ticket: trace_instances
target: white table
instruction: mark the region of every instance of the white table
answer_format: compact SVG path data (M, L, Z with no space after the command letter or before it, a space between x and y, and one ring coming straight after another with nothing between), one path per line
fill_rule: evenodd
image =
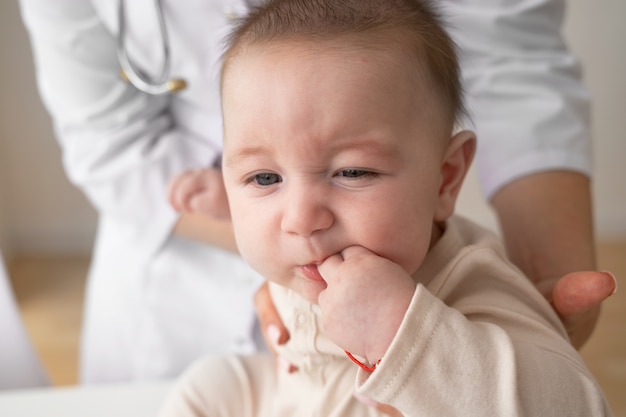
M0 417L155 417L172 385L170 381L162 382L113 384L107 385L45 388L25 390L14 390L0 391Z

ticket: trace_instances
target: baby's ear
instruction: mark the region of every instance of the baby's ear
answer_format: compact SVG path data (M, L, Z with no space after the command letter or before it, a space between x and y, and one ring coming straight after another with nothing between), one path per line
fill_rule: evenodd
M458 197L465 176L468 171L475 153L476 145L476 139L474 133L470 131L461 131L452 137L443 158L441 170L441 182L439 190L438 205L435 215L435 221L444 221L453 214L457 197Z

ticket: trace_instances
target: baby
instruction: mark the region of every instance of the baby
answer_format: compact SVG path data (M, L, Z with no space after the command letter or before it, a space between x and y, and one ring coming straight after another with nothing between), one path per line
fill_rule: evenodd
M223 180L228 200L215 198L219 213L229 206L238 248L243 258L271 282L272 297L291 336L287 344L277 347L280 355L298 367L298 372L277 371L272 355L205 358L183 376L164 406L163 416L378 416L382 412L369 404L386 404L391 414L409 416L605 416L611 414L601 390L571 344L557 315L531 282L506 260L504 249L496 237L468 221L453 215L455 202L475 150L475 134L457 128L465 113L454 46L428 2L415 0L279 0L267 2L240 22L230 37L223 64L222 91L224 123ZM176 199L189 204L198 188L190 185Z

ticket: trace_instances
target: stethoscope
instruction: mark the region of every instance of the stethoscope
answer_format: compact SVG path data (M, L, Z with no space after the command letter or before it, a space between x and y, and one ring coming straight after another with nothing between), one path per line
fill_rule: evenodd
M167 32L162 8L161 4L161 0L154 0L155 8L158 20L161 43L163 51L163 61L159 76L151 79L143 75L135 69L129 58L125 45L126 27L125 4L124 0L119 0L118 11L119 30L117 40L117 53L119 62L121 66L121 76L139 90L150 95L159 95L178 92L186 88L187 84L185 80L176 78L170 79L170 57L169 40Z

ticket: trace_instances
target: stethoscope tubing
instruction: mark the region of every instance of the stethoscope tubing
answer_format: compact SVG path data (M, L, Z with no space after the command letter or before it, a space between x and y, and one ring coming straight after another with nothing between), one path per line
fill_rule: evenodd
M184 89L186 85L185 81L180 79L170 79L170 51L169 40L162 7L161 0L153 0L158 21L159 31L163 53L163 62L158 77L152 80L144 76L135 68L130 59L125 45L126 31L126 23L125 0L119 0L118 5L118 20L119 24L117 40L117 54L121 69L122 78L128 81L137 89L147 94L154 95L160 95L178 91Z

